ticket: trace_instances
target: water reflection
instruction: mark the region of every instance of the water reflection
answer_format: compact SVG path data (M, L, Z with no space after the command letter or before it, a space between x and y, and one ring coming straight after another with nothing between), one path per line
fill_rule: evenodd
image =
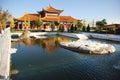
M27 38L29 39L23 39L12 42L12 47L13 47L17 44L22 44L26 47L31 46L36 44L35 40L33 39Z
M45 51L45 50L49 53L51 53L59 47L58 44L60 42L68 42L72 41L68 38L58 37L50 37L52 38L48 38L34 39L30 38L32 39L22 39L12 43L12 47L14 47L14 45L19 44L22 44L26 47L34 45L37 45L43 48L44 53ZM18 46L19 46L20 45L18 45Z
M58 48L58 47L57 43L62 42L67 42L71 41L71 40L67 38L57 37L53 37L51 38L41 39L37 39L36 42L38 45L45 49L47 49L45 50L49 53L51 53Z

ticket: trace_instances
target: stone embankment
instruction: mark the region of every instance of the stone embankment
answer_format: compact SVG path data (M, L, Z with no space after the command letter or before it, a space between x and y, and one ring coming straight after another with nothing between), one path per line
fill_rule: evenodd
M84 40L83 39L95 38L98 39L102 39L107 40L120 42L120 35L104 34L92 33L80 33L82 34L78 33L69 33L55 32L34 32L30 33L30 35L31 37L38 36L35 38L39 38L39 36L46 35L58 35L70 37L80 39ZM23 33L11 33L12 36L16 36L21 37L19 36Z
M29 37L38 38L36 39L41 38L46 38L42 35L57 35L57 32L33 32L29 33L29 31L26 35L26 33L21 34L23 33L11 33L11 37L12 37L11 41L16 41L23 38L29 38ZM26 36L27 36L27 37L26 37Z
M83 34L90 38L103 39L104 40L115 41L120 42L120 35L109 34L105 34L93 33L81 33Z

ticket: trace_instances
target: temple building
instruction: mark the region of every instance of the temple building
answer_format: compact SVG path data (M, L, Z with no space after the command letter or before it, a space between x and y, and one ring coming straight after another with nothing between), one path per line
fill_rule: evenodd
M50 5L48 7L41 10L42 11L37 11L37 14L29 14L27 13L22 16L18 18L15 18L16 24L16 29L23 29L24 27L24 22L25 24L24 20L25 22L25 18L27 22L29 18L30 22L30 28L34 29L37 27L33 24L36 20L41 19L43 21L43 25L47 22L53 22L58 21L62 24L65 24L64 26L66 26L66 24L71 24L72 23L79 21L78 20L70 16L65 16L60 14L65 10L59 10L55 8Z

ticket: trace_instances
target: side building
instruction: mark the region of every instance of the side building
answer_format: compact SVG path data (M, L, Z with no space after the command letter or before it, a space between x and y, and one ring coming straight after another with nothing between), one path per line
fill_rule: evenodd
M108 24L110 25L106 25L100 28L102 28L102 29L106 30L106 33L119 34L120 34L120 24Z

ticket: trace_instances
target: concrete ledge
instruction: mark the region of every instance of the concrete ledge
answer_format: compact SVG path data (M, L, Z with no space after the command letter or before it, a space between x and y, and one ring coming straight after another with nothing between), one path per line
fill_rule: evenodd
M58 32L58 36L59 35L70 37L78 39L85 40L89 38L87 36L83 34L73 33L62 33Z
M31 31L30 36L34 37L32 36L36 36L49 35L58 35L70 37L78 39L80 39L84 40L85 38L85 40L89 38L103 39L106 40L115 41L120 42L120 35L104 34L92 33L83 33L85 32L81 33L69 33L55 32L32 32ZM11 33L11 35L16 35L20 36L22 33Z
M102 39L107 40L120 42L120 35L107 34L103 34L93 33L81 33L89 37L90 38Z
M30 36L35 36L38 35L36 36L41 35L56 35L58 33L56 32L32 32L31 31ZM19 36L23 33L11 33L11 37L12 35Z

